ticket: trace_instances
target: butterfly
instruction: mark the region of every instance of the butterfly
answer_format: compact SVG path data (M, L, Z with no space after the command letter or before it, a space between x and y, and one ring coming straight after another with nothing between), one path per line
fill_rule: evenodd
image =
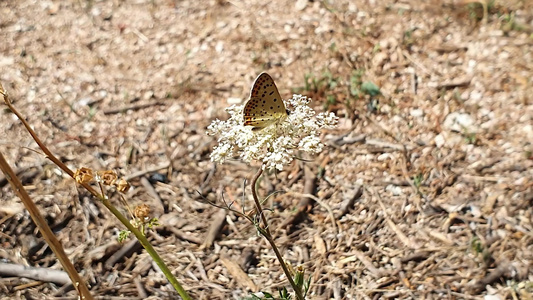
M264 72L263 72L255 80L251 90L250 97L244 108L244 126L253 126L252 130L255 131L260 130L270 125L283 121L288 115L288 111L287 111L277 88L271 76Z

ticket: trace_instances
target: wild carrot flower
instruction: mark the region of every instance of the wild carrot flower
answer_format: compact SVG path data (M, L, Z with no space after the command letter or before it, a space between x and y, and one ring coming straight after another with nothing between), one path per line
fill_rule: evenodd
M281 170L287 165L301 152L306 152L310 154L316 154L322 151L324 146L319 137L320 131L326 128L333 128L338 124L338 119L334 113L317 113L308 105L310 101L307 97L300 95L294 95L291 99L285 101L285 106L291 109L288 116L284 119L260 130L254 130L249 126L244 126L243 111L244 105L233 105L226 109L230 116L227 121L215 120L208 126L207 133L212 136L218 136L218 142L210 156L212 161L222 163L238 155L242 160L248 163L255 160L261 162L264 170Z

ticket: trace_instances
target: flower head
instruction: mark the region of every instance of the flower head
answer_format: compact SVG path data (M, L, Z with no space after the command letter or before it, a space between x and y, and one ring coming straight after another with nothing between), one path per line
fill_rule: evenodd
M81 168L76 170L74 177L75 181L80 184L89 183L93 181L94 179L94 173L92 169L84 167Z
M338 119L333 113L321 113L317 115L315 111L307 105L311 102L306 96L294 95L291 99L285 101L286 107L293 108L289 115L275 123L260 130L255 131L249 126L244 126L243 113L244 105L233 105L225 110L231 115L227 121L215 120L208 126L207 135L218 136L218 143L211 154L211 161L222 163L227 159L239 155L241 159L248 163L254 160L262 162L262 168L269 170L281 170L293 160L297 150L314 154L321 152L323 147L319 137L320 130L324 128L332 128L337 125Z
M97 182L100 182L105 185L114 185L118 177L115 171L111 170L106 170L104 171L97 171L96 174L95 178Z

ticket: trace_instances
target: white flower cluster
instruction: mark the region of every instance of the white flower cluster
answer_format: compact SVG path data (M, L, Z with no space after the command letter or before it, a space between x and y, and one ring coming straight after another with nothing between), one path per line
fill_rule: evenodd
M257 131L252 131L250 126L244 126L243 113L244 105L233 105L225 110L231 115L227 121L214 120L208 127L207 134L218 137L218 143L211 154L211 161L222 163L238 154L243 161L250 163L253 159L262 162L262 168L268 170L276 169L281 170L293 160L296 151L302 151L314 154L321 152L324 146L321 142L319 136L320 130L324 128L333 128L338 124L338 119L334 113L321 113L317 115L313 109L308 106L310 100L306 96L295 95L290 99L285 101L285 105L291 109L286 119Z

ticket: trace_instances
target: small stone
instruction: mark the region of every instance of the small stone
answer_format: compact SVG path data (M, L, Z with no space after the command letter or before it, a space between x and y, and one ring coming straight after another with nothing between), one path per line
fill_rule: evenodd
M243 102L242 98L233 97L229 97L228 99L227 97L227 104L231 105L234 104L241 104Z
M469 114L463 113L455 112L448 115L443 123L443 128L452 131L459 132L463 132L474 133L478 131L478 129L475 125L475 121Z
M295 9L298 11L304 10L306 8L308 1L309 0L297 0L295 4Z
M445 143L445 139L443 135L441 134L437 135L434 139L435 145L438 147L436 148L441 148Z
M422 109L413 109L410 111L410 115L413 117L417 117L415 118L421 117L425 114L424 113Z

